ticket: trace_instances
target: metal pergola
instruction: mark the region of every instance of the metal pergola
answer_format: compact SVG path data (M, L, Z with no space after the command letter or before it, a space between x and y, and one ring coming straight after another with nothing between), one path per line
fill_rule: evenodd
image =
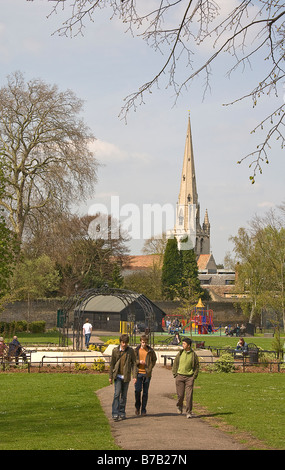
M65 301L62 308L58 312L58 325L61 331L61 346L67 346L67 339L69 335L70 322L71 312L74 318L72 335L73 339L73 349L80 350L83 348L83 336L82 332L83 322L83 318L87 304L89 303L91 299L97 296L114 296L120 299L126 307L130 306L128 313L128 322L133 323L135 320L135 314L133 308L134 302L137 302L143 310L145 318L146 332L149 338L149 343L152 347L154 343L154 312L152 304L145 296L132 291L105 286L101 288L93 288L76 293ZM130 345L134 345L134 336L132 328L129 335L130 337Z

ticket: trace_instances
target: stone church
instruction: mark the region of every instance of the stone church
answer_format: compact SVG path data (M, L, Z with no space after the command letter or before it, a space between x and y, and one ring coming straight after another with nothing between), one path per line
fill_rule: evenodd
M174 235L177 240L179 249L183 249L183 245L181 241L186 239L190 242L186 244L185 249L194 248L197 256L206 254L210 254L210 226L207 208L205 214L203 224L200 223L200 206L198 197L194 157L190 118L189 113L187 131L184 154L178 201L176 207L176 223L173 231L167 233L169 237Z
M200 220L200 205L198 195L191 128L190 117L190 113L188 117L187 129L180 184L180 190L176 207L176 218L173 230L167 232L167 237L176 237L179 249L190 249L194 248L197 258L199 277L202 287L209 289L212 295L217 300L222 298L231 297L232 289L235 282L235 272L223 269L218 269L210 247L210 223L207 209L206 208L202 224ZM150 255L130 256L126 259L122 275L126 276L138 272L143 272L154 267L155 265L161 268L163 259L159 254ZM185 238L188 243L181 243Z

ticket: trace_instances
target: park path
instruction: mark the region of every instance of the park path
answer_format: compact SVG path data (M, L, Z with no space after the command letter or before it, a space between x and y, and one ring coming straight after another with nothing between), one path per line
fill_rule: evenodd
M172 397L175 393L175 383L171 371L162 365L155 365L149 391L149 398L146 416L136 416L134 405L134 386L131 380L129 387L127 405L127 419L122 421L114 422L111 416L111 406L113 398L114 386L106 387L96 392L102 407L110 422L112 433L116 442L122 449L129 450L240 450L246 450L246 448L229 435L211 426L201 419L204 414L196 415L192 419L187 419L185 413L179 416L176 412L176 400ZM195 388L194 390L194 404L195 402ZM204 416L209 416L205 412Z

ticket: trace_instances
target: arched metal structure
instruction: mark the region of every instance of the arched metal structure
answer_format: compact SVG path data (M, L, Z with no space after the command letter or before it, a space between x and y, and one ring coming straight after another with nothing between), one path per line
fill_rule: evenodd
M145 317L145 322L150 344L153 345L154 341L153 335L155 319L154 318L154 312L152 304L145 296L129 290L110 288L106 286L99 288L89 289L75 294L66 301L60 311L61 321L59 322L62 330L62 345L66 345L70 323L70 316L72 311L74 317L73 324L73 345L74 349L79 350L83 348L83 337L82 333L83 321L83 317L87 305L91 299L97 296L114 296L120 299L126 307L130 306L128 314L128 322L134 322L135 318L135 314L132 307L136 301L139 304L143 310ZM131 330L130 337L130 344L133 344L133 333Z

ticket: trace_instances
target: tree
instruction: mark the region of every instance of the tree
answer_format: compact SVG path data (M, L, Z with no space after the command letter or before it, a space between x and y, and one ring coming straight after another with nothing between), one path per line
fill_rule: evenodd
M2 298L8 293L9 289L9 281L13 273L18 255L19 249L18 243L14 233L8 228L4 215L4 210L0 208L0 298ZM5 181L3 175L0 168L0 198L4 191Z
M275 211L269 211L264 218L255 217L250 223L250 230L240 228L236 237L231 237L234 244L234 251L236 255L236 263L237 280L236 289L246 294L246 299L241 303L242 307L246 306L249 302L250 308L250 322L263 311L273 312L275 318L278 322L282 321L285 329L285 229L282 219L276 216Z
M162 270L162 279L161 277L162 285L162 289L164 294L166 298L173 300L175 296L175 288L180 283L182 270L180 252L179 253L176 237L168 239L164 255Z
M198 275L198 271L197 258L194 249L183 250L183 248L180 253L181 254L182 268L182 281L183 285L186 289L184 296L193 297L194 296L198 302L197 296L201 295L202 291L199 280ZM187 243L187 239L183 239L182 243Z
M257 249L255 239L243 228L238 229L238 235L230 238L234 245L233 251L235 254L235 268L237 275L237 280L235 288L238 293L242 292L246 293L246 299L241 302L241 306L245 315L249 315L249 322L252 323L258 314L259 316L262 310L263 304L261 300L261 295L264 289L265 279L265 271L261 256Z
M14 298L26 300L27 302L27 321L29 321L30 313L30 306L32 301L37 298L49 297L51 293L58 290L60 283L60 275L53 262L47 255L43 255L36 259L30 259L25 257L18 263L11 281L11 287L14 294Z
M121 114L124 119L128 112L144 102L145 95L161 83L166 74L169 78L167 85L174 88L176 99L186 90L197 76L203 76L205 86L204 95L210 87L212 70L216 63L220 70L226 63L226 72L229 77L238 70L244 71L255 67L254 61L262 57L265 61L255 85L240 97L234 97L232 103L249 98L255 107L260 97L278 95L278 86L284 79L284 42L285 30L284 23L285 13L284 2L277 0L226 0L163 0L156 2L125 0L108 0L100 1L80 0L55 0L53 11L56 12L57 8L70 9L68 16L62 27L57 30L60 35L71 35L82 34L87 20L93 21L97 11L104 7L109 7L112 11L111 17L117 16L127 26L127 30L133 34L142 37L150 46L164 55L165 59L161 67L150 80L140 86L138 90L127 97ZM257 172L262 170L262 163L268 163L271 142L275 139L279 139L282 149L284 144L284 103L276 105L272 102L272 112L265 116L252 132L259 130L264 131L265 135L258 148L240 160L249 158L253 169L251 178L254 183ZM205 59L205 52L209 50L211 51ZM224 52L228 53L228 61L226 61Z
M281 319L282 317L285 332L285 228L281 219L277 217L275 211L270 210L264 218L255 217L251 224L252 229L254 232L257 246L266 269L267 279L267 285L270 289L266 288L264 294L267 307L273 308L275 312L281 312Z
M161 300L163 299L162 293L161 274L161 270L157 264L153 264L153 266L144 271L140 272L136 272L125 277L124 282L124 288L143 294L149 298L154 301Z
M57 86L51 86L39 79L34 79L26 83L23 76L19 71L8 77L8 84L0 89L0 163L5 179L5 190L0 199L0 205L5 209L10 225L17 236L19 243L22 243L25 228L29 219L37 218L38 214L42 212L50 213L54 211L60 212L68 209L71 203L84 199L93 191L96 180L97 163L89 146L94 139L93 135L83 122L79 115L82 110L82 102L69 90L62 92L58 90Z
M122 283L120 272L124 260L129 251L125 244L128 238L120 228L116 229L117 238L112 238L112 228L116 223L112 217L98 214L94 216L81 216L64 213L54 215L48 219L42 216L29 225L29 238L23 243L23 247L30 258L38 257L45 254L50 256L61 274L61 283L60 292L64 295L71 295L74 291L76 284L78 289L98 287L107 282L111 285L119 287ZM96 229L100 224L105 227L105 231Z

